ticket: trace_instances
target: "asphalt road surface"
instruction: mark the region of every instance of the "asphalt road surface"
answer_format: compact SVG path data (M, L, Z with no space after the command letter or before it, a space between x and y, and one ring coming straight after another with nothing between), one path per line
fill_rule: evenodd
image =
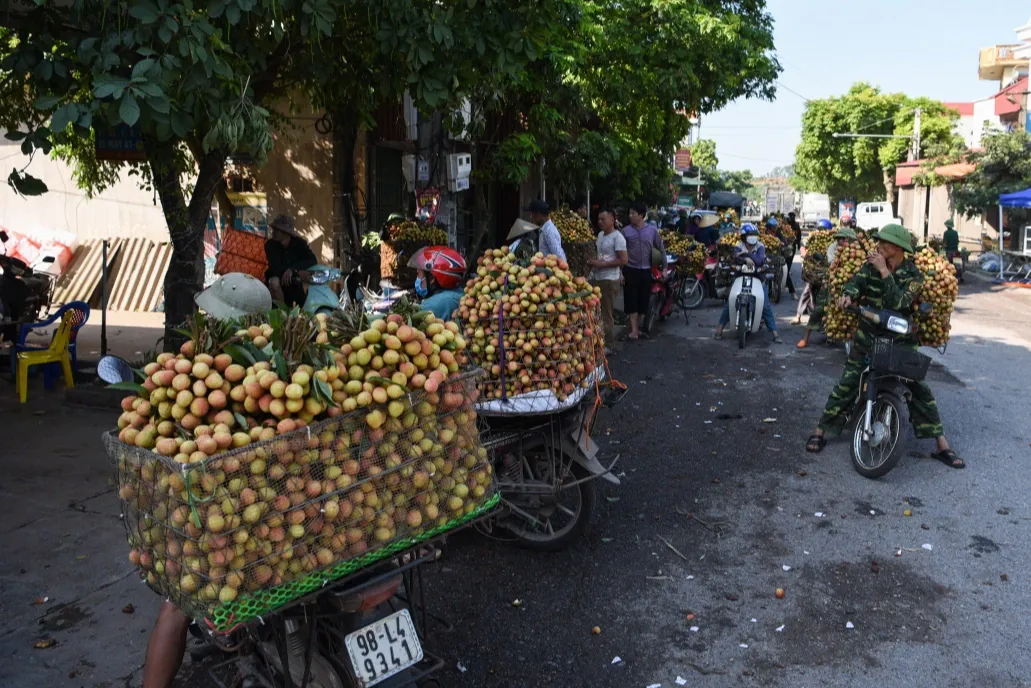
M785 345L772 345L763 331L741 352L734 342L710 340L718 310L703 311L687 326L681 318L665 323L658 339L629 346L613 365L615 375L631 387L621 406L601 416L598 435L607 452L621 454L622 487L600 486L599 507L589 536L566 552L540 555L470 534L451 541L445 560L432 572L433 604L455 627L434 637L434 646L453 659L442 685L463 687L680 685L733 686L1031 686L1031 657L1023 651L1031 608L1028 591L1029 453L1028 369L1030 292L995 292L986 286L964 285L949 349L929 373L949 438L970 467L959 472L927 458L931 443L911 441L911 453L885 478L872 482L853 473L844 441L833 443L820 455L805 454L803 446L843 363L843 350L818 343L803 352L793 347L800 330L788 326L794 303L777 308Z

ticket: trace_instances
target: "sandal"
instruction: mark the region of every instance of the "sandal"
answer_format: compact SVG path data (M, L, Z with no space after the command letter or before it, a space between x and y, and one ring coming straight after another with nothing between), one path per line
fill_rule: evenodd
M650 337L648 333L647 333L642 330L639 334L639 339L646 340L650 339Z
M806 451L810 453L818 453L822 451L826 444L826 437L821 435L814 435L809 436L806 446Z
M962 469L966 467L964 461L951 448L938 452L931 453L931 457L954 469Z
M722 340L724 335L720 332L718 332L713 335L713 339L716 340Z
M798 349L804 349L808 346L808 342L805 340L800 340L796 345L797 350Z

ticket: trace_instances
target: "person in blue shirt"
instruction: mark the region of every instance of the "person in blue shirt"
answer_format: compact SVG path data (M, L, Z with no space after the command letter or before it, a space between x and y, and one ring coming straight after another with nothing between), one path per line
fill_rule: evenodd
M758 272L761 280L761 269L766 259L766 252L765 247L759 240L759 231L753 224L747 223L741 229L742 241L736 245L734 259L736 263L752 263ZM765 280L763 280L763 286L765 297L762 315L762 319L773 336L773 343L779 343L783 341L779 336ZM722 339L725 326L729 323L729 301L721 313L717 330L714 336L715 339Z
M466 270L466 263L463 257L452 248L437 245L418 250L407 265L417 270L417 276L414 289L418 297L422 299L421 309L430 311L441 320L449 321L458 307L464 292L463 282Z

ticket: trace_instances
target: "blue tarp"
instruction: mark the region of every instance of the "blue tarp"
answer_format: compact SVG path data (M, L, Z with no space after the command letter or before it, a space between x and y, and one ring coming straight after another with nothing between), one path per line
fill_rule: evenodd
M1024 189L1026 190L1000 195L999 202L1000 206L1008 207L1031 208L1031 189Z

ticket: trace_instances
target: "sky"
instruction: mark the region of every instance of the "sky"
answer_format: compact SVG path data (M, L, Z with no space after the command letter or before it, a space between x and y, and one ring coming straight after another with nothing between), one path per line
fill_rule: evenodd
M700 137L715 140L720 169L732 170L749 169L756 176L792 162L800 136L800 123L806 100L843 94L855 82L866 81L885 90L953 102L973 101L993 95L998 89L998 82L978 81L978 60L980 48L1017 42L1015 29L1031 20L1031 1L1014 0L768 0L768 8L775 21L775 45L782 68L775 101L741 100L701 119Z

